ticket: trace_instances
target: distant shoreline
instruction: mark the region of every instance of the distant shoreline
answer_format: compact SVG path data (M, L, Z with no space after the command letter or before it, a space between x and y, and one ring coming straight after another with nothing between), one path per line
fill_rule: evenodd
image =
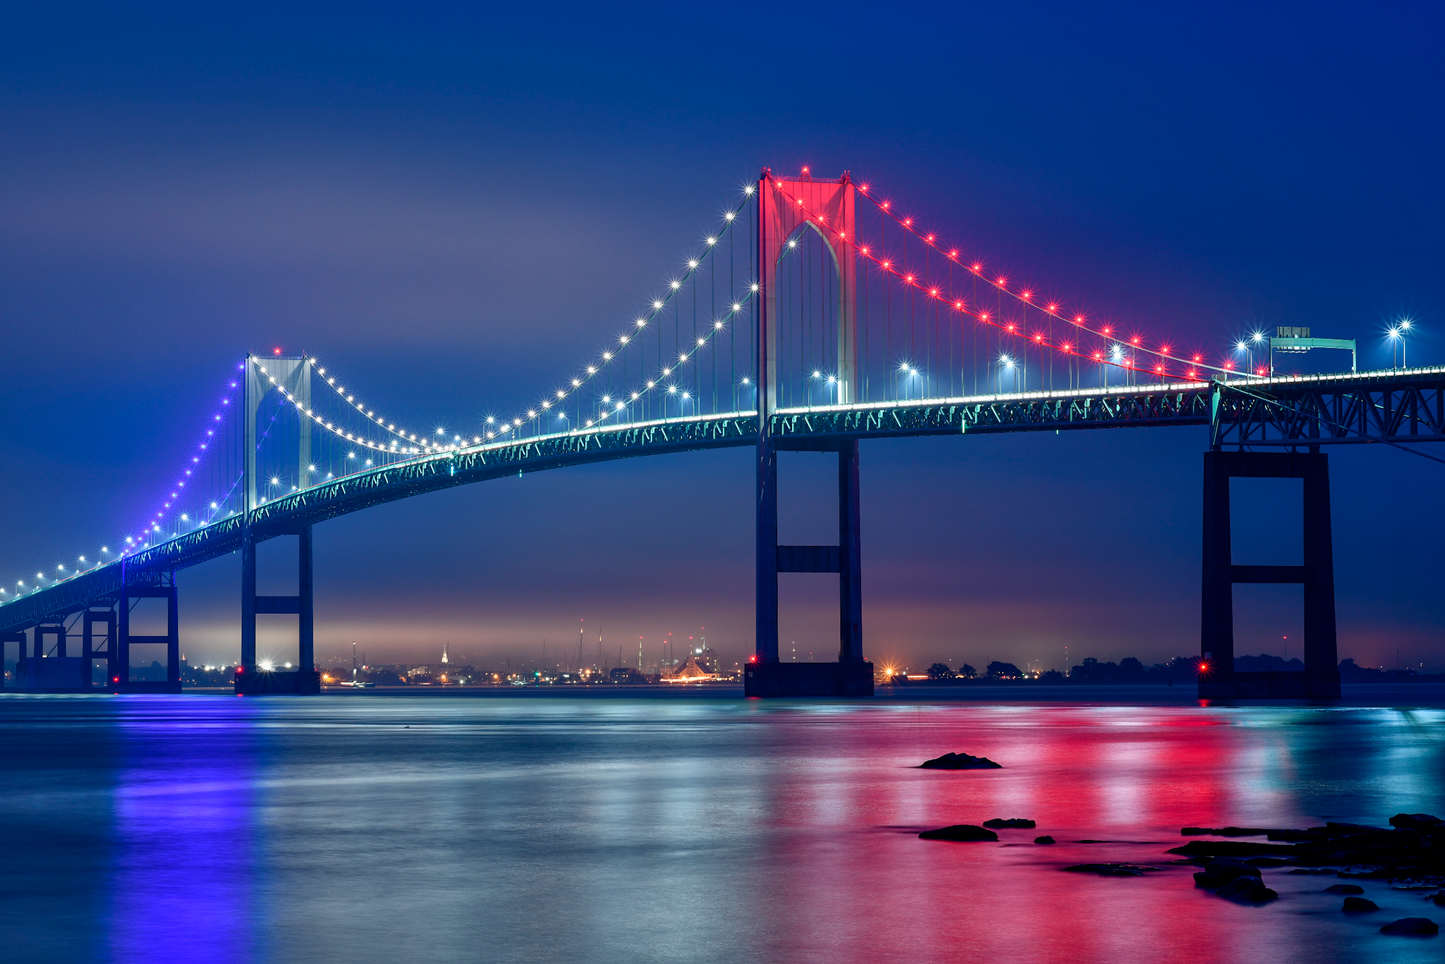
M1021 703L1194 706L1198 703L1193 685L1171 686L1154 684L1060 685L1026 683L989 686L878 686L871 702L1008 704ZM588 684L534 686L379 686L360 690L338 687L323 687L323 695L350 698L411 696L429 698L611 699L743 699L741 684L709 684L690 686L673 684L589 685ZM1325 706L1388 707L1445 707L1445 683L1404 683L1342 684L1342 699L1318 704ZM231 695L230 687L189 687L183 692L198 695ZM1295 706L1310 705L1301 700L1239 701L1240 706L1278 705ZM866 700L848 700L843 702L870 702ZM799 700L810 704L821 700Z

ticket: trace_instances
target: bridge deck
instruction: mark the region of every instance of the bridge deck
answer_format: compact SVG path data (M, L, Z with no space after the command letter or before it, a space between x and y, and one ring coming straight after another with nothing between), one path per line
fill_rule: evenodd
M833 439L1216 424L1214 445L1306 445L1350 441L1425 441L1445 438L1445 366L1423 369L1303 376L1238 378L1225 382L1188 382L780 409L770 417L770 431L781 448L803 448ZM251 513L255 538L267 539L352 512L425 493L512 475L624 458L755 444L758 429L756 411L598 427L480 445L366 470L317 484L262 504ZM98 565L0 604L0 632L12 632L113 599L123 584L138 584L240 549L242 520L234 514L106 564ZM1220 408L1213 411L1217 388Z

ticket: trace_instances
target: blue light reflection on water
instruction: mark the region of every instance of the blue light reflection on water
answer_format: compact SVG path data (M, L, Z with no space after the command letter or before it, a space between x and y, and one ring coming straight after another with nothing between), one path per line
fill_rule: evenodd
M1291 961L1437 960L1445 944L1380 937L1381 920L1444 914L1415 895L1366 881L1380 920L1344 919L1322 879L1265 871L1283 900L1266 908L1240 908L1193 889L1187 868L1164 864L1183 824L1301 826L1326 820L1380 823L1397 810L1441 812L1445 775L1445 715L1439 710L749 703L744 701L398 698L242 699L195 697L1 698L0 810L8 828L0 890L0 954L8 961L946 961ZM919 842L919 828L996 816L1032 816L1038 831L1005 832L1002 846ZM947 749L983 753L1006 764L1001 771L944 774L911 767ZM1114 860L1166 867L1153 879L1110 880L1057 872L1065 864ZM1033 833L1052 833L1061 844L1036 848Z

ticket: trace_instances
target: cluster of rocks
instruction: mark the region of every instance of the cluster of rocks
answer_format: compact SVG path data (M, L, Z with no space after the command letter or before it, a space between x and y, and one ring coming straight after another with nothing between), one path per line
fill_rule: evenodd
M1289 874L1334 876L1391 881L1400 889L1440 890L1426 899L1441 907L1445 902L1445 846L1445 821L1430 814L1398 814L1389 819L1389 828L1332 822L1306 829L1232 827L1216 828L1185 827L1181 832L1184 836L1232 838L1263 837L1264 841L1233 839L1192 841L1169 851L1202 866L1195 876L1196 886L1214 890L1217 895L1240 903L1263 904L1278 898L1278 893L1264 885L1260 867L1290 867ZM1324 889L1324 893L1343 897L1342 913L1367 914L1381 910L1376 903L1362 896L1364 889L1356 884L1334 884ZM1427 917L1409 917L1382 926L1382 934L1427 936L1439 933L1438 925Z
M921 764L919 768L954 770L977 769L999 769L1001 765L985 757L974 756L964 753L948 752L937 758L928 760Z
M919 834L920 839L963 842L978 841L998 841L999 837L995 831L1001 829L1033 829L1037 826L1034 820L1022 818L994 818L984 821L982 826L962 824L924 831ZM1035 843L1054 843L1053 837L1044 836L1035 839Z
M1168 851L1201 868L1194 875L1195 885L1236 903L1261 906L1278 899L1279 894L1264 883L1261 867L1289 867L1292 875L1322 875L1392 881L1399 890L1437 890L1424 899L1445 908L1445 821L1429 814L1400 814L1390 818L1390 828L1338 823L1304 829L1230 827L1218 828L1185 827L1181 832L1184 836L1226 838L1194 840ZM921 839L953 841L999 841L998 829L1035 829L1034 820L1021 818L993 818L980 825L961 824L920 832ZM1362 896L1365 889L1356 884L1340 883L1323 888L1326 894L1343 897L1342 913L1357 915L1379 912L1378 904ZM1126 863L1088 863L1061 868L1067 871L1117 877L1143 877L1162 868ZM1438 934L1439 926L1427 917L1406 917L1384 925L1379 931L1389 935L1426 936ZM996 768L991 761L952 752L922 766L947 769L979 768L953 761L978 761ZM1053 836L1035 837L1035 844L1054 844ZM1264 841L1238 839L1263 836Z

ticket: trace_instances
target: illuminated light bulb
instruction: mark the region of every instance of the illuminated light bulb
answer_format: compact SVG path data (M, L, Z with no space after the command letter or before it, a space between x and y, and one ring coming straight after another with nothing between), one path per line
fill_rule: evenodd
M665 377L671 375L671 368L665 368L662 373Z
M680 288L681 282L675 280L670 282L670 285L673 290L676 290Z
M881 266L886 270L891 270L891 261L886 260L881 262Z
M731 308L733 312L737 312L741 310L741 305L736 302L732 304Z
M788 242L788 247L791 249L797 247L797 241L791 238Z
M620 411L624 410L625 404L619 401L616 405L616 411Z
M935 288L930 289L930 296L937 297L939 293L939 289Z
M649 389L655 388L655 381L648 381L645 386Z
M729 210L725 215L725 220L731 222L736 217L735 212Z
M891 202L887 201L881 202L881 206L885 211L891 206Z
M655 310L660 310L663 306L663 302L659 300L655 300L652 304Z
M744 189L744 193L750 196L754 190L754 185L747 185Z
M686 354L679 354L679 364L685 363L688 357Z
M586 370L589 375L595 374L596 370L595 366L588 366Z
M590 427L593 425L593 421L589 419L585 423L585 427Z
M635 400L639 397L639 393L635 391L631 393L630 399Z
M707 339L699 337L696 344L700 347L705 345Z
M760 286L757 282L750 285L750 290L755 293L760 290Z
M698 261L694 260L690 260L687 262L689 269L695 269L698 265ZM708 242L711 243L711 240Z
M812 371L812 378L816 380L821 377L821 372L817 370Z

